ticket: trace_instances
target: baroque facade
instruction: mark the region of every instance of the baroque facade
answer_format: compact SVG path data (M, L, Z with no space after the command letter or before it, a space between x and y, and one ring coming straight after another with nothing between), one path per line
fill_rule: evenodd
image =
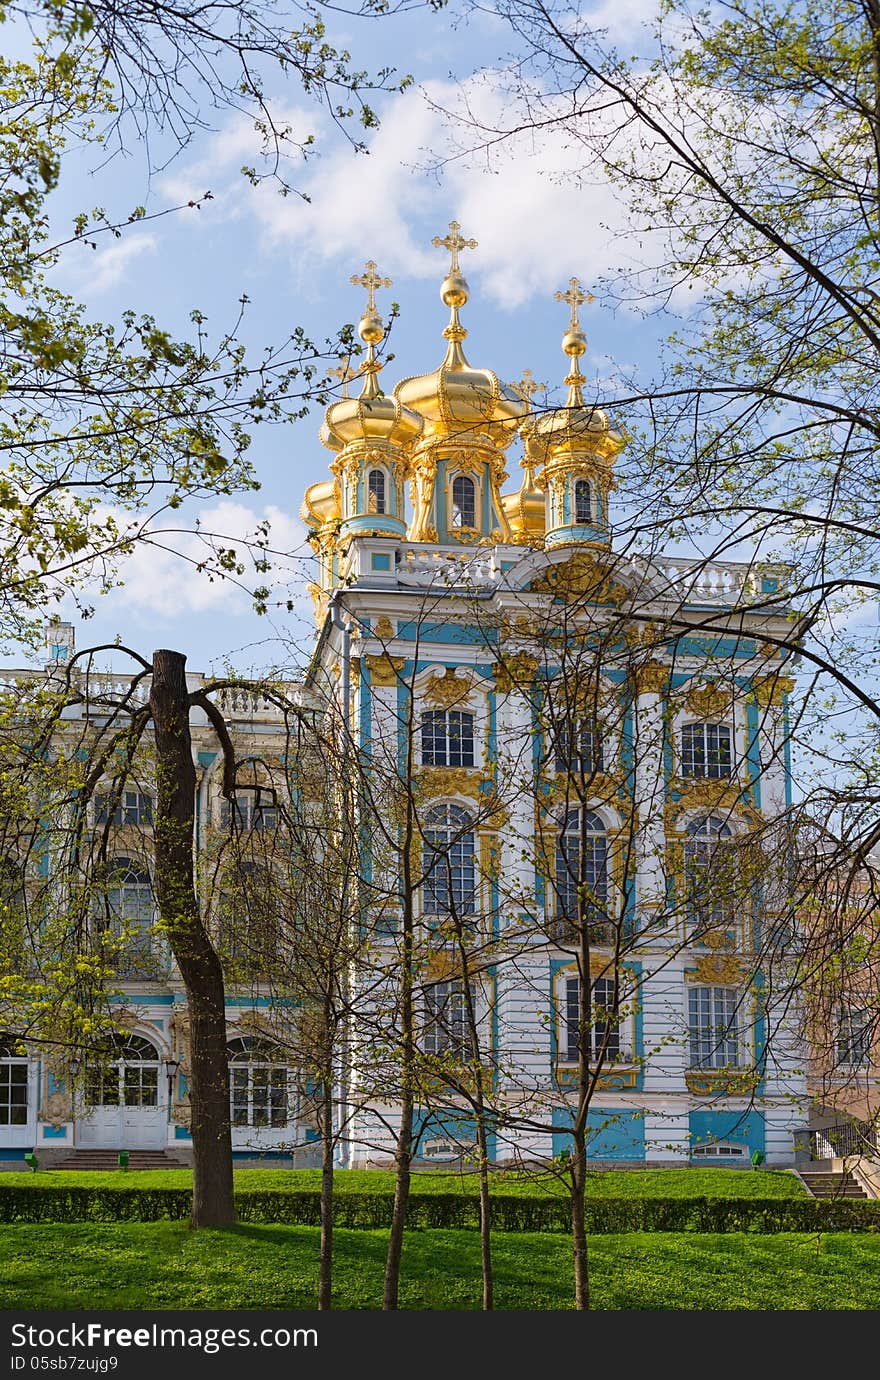
M558 295L568 312L564 405L538 409L530 376L513 386L467 361L461 313L470 293L458 261L466 242L455 222L436 244L451 254L440 297L449 310L442 364L383 391L379 347L385 335L374 293L388 283L367 263L360 392L328 406L320 438L332 454L330 476L309 487L302 508L319 568L312 591L318 631L302 696L334 708L349 740L340 760L355 773L360 872L352 920L362 942L345 976L352 994L337 1059L337 1161L347 1166L386 1161L393 1155L403 1083L414 1090L414 1155L427 1162L469 1155L484 1117L490 1155L499 1163L565 1154L575 1117L586 1120L589 1159L609 1164L793 1162L795 1132L807 1123L805 1062L797 1011L785 986L783 906L771 884L773 827L790 803L787 652L791 626L780 569L618 552L612 539L612 497L626 438L586 396L580 284ZM128 1033L101 1087L78 1109L48 1066L8 1044L0 1065L9 1102L0 1150L187 1146L185 1000L172 968L129 985ZM293 1070L271 1050L259 1014L272 995L235 993L228 993L235 1152L310 1159L318 1132ZM259 753L280 730L271 703L236 706L229 695L222 709L234 739ZM201 829L220 817L214 728L195 721ZM150 916L150 871L131 860L121 882L131 917ZM521 487L504 493L509 448L521 441Z

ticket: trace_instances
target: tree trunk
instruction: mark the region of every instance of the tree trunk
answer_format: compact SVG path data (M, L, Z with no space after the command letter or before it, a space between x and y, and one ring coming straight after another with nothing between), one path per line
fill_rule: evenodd
M489 1192L489 1168L485 1113L485 1108L480 1097L480 1104L476 1110L479 1163L480 1227L482 1284L482 1306L484 1311L492 1310L494 1306L494 1280L491 1250L491 1206Z
M192 1227L221 1226L234 1222L234 1208L224 983L220 962L203 925L195 889L194 849L195 772L192 755L184 654L158 649L154 652L150 702L156 745L157 806L154 829L155 879L160 919L185 984L190 1017L191 1061L189 1080L194 1167Z
M398 1306L399 1280L406 1214L410 1187L414 1112L413 1083L415 1051L413 972L414 917L412 904L413 890L411 864L412 803L410 798L402 859L403 898L402 919L401 1023L402 1031L401 1066L401 1101L400 1120L395 1157L396 1175L391 1228L386 1260L382 1310L396 1310Z
M401 1102L400 1124L395 1159L397 1166L391 1228L387 1253L383 1300L383 1310L396 1310L398 1306L399 1280L404 1232L411 1177L410 1169L412 1157L412 1135L414 1115L414 1105L411 1091L405 1087Z
M320 1210L321 1235L320 1240L319 1289L318 1310L332 1309L333 1214L334 1174L334 1150L332 1068L325 1068L322 1075L321 1108L322 1160Z
M587 1237L585 1223L586 1143L584 1129L576 1127L573 1134L574 1150L572 1159L570 1192L575 1286L575 1307L580 1310L589 1310L590 1303Z

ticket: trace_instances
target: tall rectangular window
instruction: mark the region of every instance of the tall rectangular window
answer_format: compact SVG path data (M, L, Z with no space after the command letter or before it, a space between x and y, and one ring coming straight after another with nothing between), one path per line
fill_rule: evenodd
M680 740L681 772L684 777L720 779L730 776L732 768L731 733L728 725L711 723L693 723L682 726Z
M595 721L585 718L574 724L559 725L554 735L554 756L555 770L559 772L575 772L590 774L603 770L603 755L601 739Z
M422 765L462 767L474 766L474 714L455 710L428 710L421 714L421 753Z
M865 1068L870 1062L871 1044L870 1013L867 1008L857 1007L843 1008L838 1015L836 1038L836 1065L851 1068Z
M740 1062L738 1015L740 993L734 988L710 986L694 986L689 988L689 1030L690 1064L692 1068L720 1068L737 1067Z
M620 1027L614 1011L615 993L614 979L598 978L593 982L591 995L592 1013L589 1029L585 1033L589 1062L595 1064L600 1059L606 1062L615 1062L621 1057ZM579 976L565 979L565 1039L563 1045L566 1063L577 1063L579 1055L579 1029L582 985Z
M150 795L136 790L128 790L123 792L114 807L111 795L103 794L95 796L95 819L97 824L113 823L117 825L133 825L148 826L152 824L152 799Z
M425 1020L423 1046L426 1053L436 1055L447 1055L458 1060L466 1060L468 1052L466 1033L464 990L460 979L433 983L424 990Z

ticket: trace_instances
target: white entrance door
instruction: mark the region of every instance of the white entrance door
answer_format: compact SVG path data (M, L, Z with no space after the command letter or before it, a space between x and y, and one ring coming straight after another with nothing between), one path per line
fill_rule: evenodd
M133 1035L117 1042L112 1059L105 1065L97 1066L88 1077L85 1094L86 1106L77 1124L76 1143L81 1148L133 1149L163 1149L168 1142L167 1099L157 1050L147 1039Z
M4 1148L33 1149L35 1137L35 1121L34 1072L27 1057L20 1054L18 1044L14 1037L0 1037L0 1159Z

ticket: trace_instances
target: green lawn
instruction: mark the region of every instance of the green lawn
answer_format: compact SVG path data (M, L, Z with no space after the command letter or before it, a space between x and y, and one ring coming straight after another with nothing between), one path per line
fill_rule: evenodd
M0 1235L0 1308L199 1309L314 1308L319 1234L309 1227L242 1226L223 1231L192 1231L179 1222L153 1224L4 1226ZM779 1310L880 1308L880 1236L848 1234L802 1236L636 1234L590 1238L594 1307L613 1310ZM479 1245L476 1232L419 1230L405 1237L401 1306L425 1309L472 1309L479 1306ZM564 1237L540 1234L498 1235L494 1241L498 1308L538 1310L570 1308L572 1283L570 1242ZM336 1307L353 1309L376 1308L381 1292L387 1233L336 1230Z
M666 1170L598 1171L589 1176L587 1190L591 1194L615 1197L671 1196L756 1197L804 1197L805 1189L794 1175L785 1171L696 1168L674 1168ZM49 1171L0 1173L0 1185L72 1185L100 1187L191 1187L192 1178L190 1169L146 1171ZM320 1173L316 1170L243 1169L235 1171L235 1185L240 1189L303 1190L320 1188ZM567 1191L563 1183L551 1174L494 1171L491 1185L499 1192L529 1195ZM413 1174L413 1191L421 1193L442 1192L477 1193L477 1176L473 1173L454 1174L433 1171ZM379 1170L340 1170L335 1177L336 1191L393 1193L394 1172Z

